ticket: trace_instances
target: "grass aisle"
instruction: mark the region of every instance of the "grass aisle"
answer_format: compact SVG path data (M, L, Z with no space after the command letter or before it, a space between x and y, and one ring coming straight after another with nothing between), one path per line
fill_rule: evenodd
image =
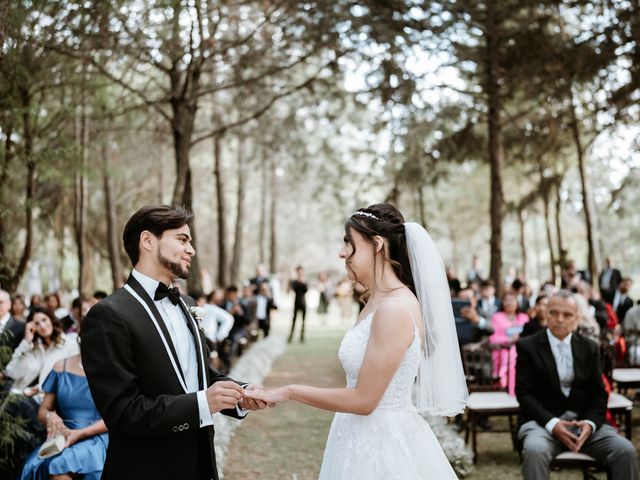
M251 413L238 430L231 442L224 472L224 480L237 480L258 477L262 480L282 480L286 479L305 480L317 479L322 459L324 447L333 413L312 408L293 402L260 412ZM273 387L293 383L305 383L317 386L334 387L344 386L344 374L337 358L338 347L345 330L334 327L311 326L308 331L306 344L292 343L281 357L274 362L273 370L264 382L265 387Z

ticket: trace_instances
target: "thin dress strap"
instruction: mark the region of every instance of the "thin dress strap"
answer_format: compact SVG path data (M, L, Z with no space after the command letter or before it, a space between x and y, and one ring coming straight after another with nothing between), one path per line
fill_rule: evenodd
M403 299L398 297L390 297L386 300L395 300L399 301L406 307L409 312L412 319L413 325L414 323L414 328L418 330L419 332L419 329L416 323L411 309L407 302Z
M66 372L66 369L67 359L66 357L63 361L63 368L62 372Z

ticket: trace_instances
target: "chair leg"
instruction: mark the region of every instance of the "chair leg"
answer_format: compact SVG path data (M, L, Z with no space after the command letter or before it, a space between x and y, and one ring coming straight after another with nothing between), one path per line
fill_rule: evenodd
M467 419L463 418L465 434L465 444L468 444L469 442L470 430L470 426L472 414L469 412L467 412L466 418Z
M512 447L514 452L517 452L518 450L516 441L516 437L515 426L513 419L513 415L509 415L508 418L510 432L512 443Z
M477 462L477 417L474 415L471 419L471 429L472 445L473 459L473 463L476 464Z

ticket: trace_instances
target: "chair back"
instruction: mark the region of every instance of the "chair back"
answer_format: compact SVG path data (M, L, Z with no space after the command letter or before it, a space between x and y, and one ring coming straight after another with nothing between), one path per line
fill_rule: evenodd
M465 375L469 392L505 391L509 391L509 385L511 361L512 356L511 352L512 346L504 344L493 344L486 342L477 343L464 345L461 350Z

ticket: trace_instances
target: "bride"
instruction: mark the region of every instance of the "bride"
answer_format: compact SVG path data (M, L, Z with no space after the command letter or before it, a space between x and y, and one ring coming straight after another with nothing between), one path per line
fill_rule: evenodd
M452 417L464 410L468 396L457 341L448 286L442 261L428 233L417 223L405 223L401 213L390 204L375 204L355 212L345 224L345 242L339 256L344 260L349 279L366 287L367 302L355 326L346 333L339 350L339 358L346 373L347 388L333 389L291 385L249 395L271 403L293 400L315 407L336 412L328 438L320 474L320 480L425 479L456 479L455 474L431 429L420 413ZM415 386L415 403L411 397Z

